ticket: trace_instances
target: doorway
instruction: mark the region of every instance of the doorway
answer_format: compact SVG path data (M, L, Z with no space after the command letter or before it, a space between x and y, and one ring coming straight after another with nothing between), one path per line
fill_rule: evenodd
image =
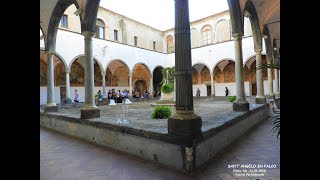
M207 86L207 96L211 96L211 86Z
M60 94L61 102L64 102L62 101L66 99L66 87L64 86L60 86Z
M256 96L257 94L257 86L255 82L253 82L251 88L252 86L251 93L252 91L252 96Z

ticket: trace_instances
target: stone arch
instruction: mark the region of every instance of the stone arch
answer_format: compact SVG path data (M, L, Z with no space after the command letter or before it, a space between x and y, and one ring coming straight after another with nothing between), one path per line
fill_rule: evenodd
M81 60L78 58L73 61L70 67L70 86L84 86L85 80L85 70L83 66L82 66L80 62L76 62Z
M69 68L71 68L71 66L73 63L75 61L82 57L86 57L85 56L84 54L79 54L81 55L78 55L71 60L68 66L67 64L68 69ZM96 61L99 66L101 72L104 72L104 69L101 63L98 59L99 58L93 57L94 63L95 63Z
M75 0L59 0L56 5L51 15L48 27L47 40L45 46L46 50L55 52L56 46L56 39L58 27L62 16L66 9L73 4L75 5L77 9L80 7L77 1ZM81 15L80 17L79 15L81 24L81 29L83 29L83 25L84 23Z
M149 68L145 63L139 62L135 64L132 69L132 81L135 82L137 81L135 80L144 80L146 82L147 88L146 90L148 91L150 88L150 77L152 76L151 72ZM135 83L134 84L134 90L136 90Z
M224 61L231 61L235 63L235 60L234 60L230 58L224 58L218 61L217 62L213 67L213 71L214 71L218 64ZM218 68L219 68L219 67L218 66ZM220 70L221 70L221 69L220 68ZM223 70L223 69L222 68L222 70Z
M165 68L162 66L158 65L153 69L152 73L153 72L152 76L153 78L153 88L155 92L157 92L161 90L162 81L163 77L162 74L162 70Z
M198 78L199 80L198 75L198 70L193 67L192 68L192 84L195 85L193 84L198 84Z
M218 21L215 26L215 42L217 43L221 42L228 41L231 39L230 34L231 34L230 31L230 26L228 20L224 19L222 19Z
M256 9L254 5L251 0L247 0L247 1L244 8L244 12L243 14L249 18L252 30L252 34L254 42L254 49L257 50L262 50L262 37L259 23L259 19L257 14Z
M243 35L243 17L241 11L239 0L227 0L228 4L230 17L231 23L232 34L236 34L238 33Z
M235 61L231 59L223 59L219 61L218 61L214 67L213 74L213 79L218 83L222 83L235 82Z
M131 73L129 66L122 60L120 59L114 59L109 62L106 67L106 77L105 75L106 81L106 85L109 86L129 86L129 77Z
M43 29L41 25L41 22L40 25L40 33L42 34L44 43L44 49L46 46L46 35L44 33ZM41 37L41 36L40 35L40 37Z
M200 64L207 67L211 73L212 71L209 65L203 62L197 62L193 64L192 63L192 67L198 64L200 65Z

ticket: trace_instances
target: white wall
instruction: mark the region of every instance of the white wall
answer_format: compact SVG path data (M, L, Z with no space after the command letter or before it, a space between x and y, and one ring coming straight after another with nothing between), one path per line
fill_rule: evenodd
M194 85L193 86L193 96L196 96L197 89L199 88L200 92L200 96L207 96L207 85L205 84L196 84Z
M236 83L217 83L213 84L215 85L215 96L225 96L225 87L227 87L229 91L229 95L227 96L232 96L236 95Z
M47 103L47 87L40 87L40 105L43 105ZM58 87L54 87L54 100L56 104L57 104L61 102L60 97L60 88Z

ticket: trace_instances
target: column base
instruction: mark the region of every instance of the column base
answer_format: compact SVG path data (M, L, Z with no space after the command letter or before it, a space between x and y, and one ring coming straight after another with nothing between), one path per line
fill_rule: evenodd
M268 99L275 99L275 95L273 94L269 95L268 94Z
M72 104L72 102L73 102L71 98L66 98L65 101L66 104Z
M45 114L47 112L58 112L58 108L59 110L58 106L45 106L44 109Z
M211 94L211 97L215 97L215 94Z
M275 98L279 98L280 96L280 92L276 92L275 94Z
M243 101L241 102L234 102L233 105L233 111L249 111L249 103L247 101Z
M96 108L92 109L81 109L81 118L83 119L98 118L100 117L100 109Z
M255 99L255 103L258 104L266 104L266 98L264 97L256 97Z
M168 133L174 136L179 137L197 137L202 134L201 128L202 126L202 122L201 117L197 116L196 116L191 119L187 119L185 120L178 117L172 117L168 119Z

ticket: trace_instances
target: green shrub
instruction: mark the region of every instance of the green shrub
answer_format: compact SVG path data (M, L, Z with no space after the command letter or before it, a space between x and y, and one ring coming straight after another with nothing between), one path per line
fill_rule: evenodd
M228 98L229 103L230 102L234 102L236 100L236 96L231 96L229 97Z
M169 93L174 91L174 84L164 84L161 89L161 91L165 93Z
M152 113L152 118L155 119L162 119L169 118L171 115L171 111L170 107L166 106L155 106Z

